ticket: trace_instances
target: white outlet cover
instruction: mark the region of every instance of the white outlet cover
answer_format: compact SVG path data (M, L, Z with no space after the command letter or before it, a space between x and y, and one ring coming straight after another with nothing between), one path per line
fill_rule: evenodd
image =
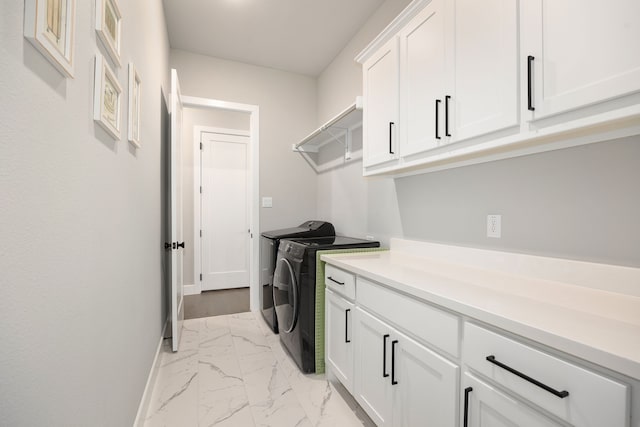
M273 202L272 197L263 197L262 200L262 207L265 208L272 208L273 204Z
M501 238L501 215L491 214L487 216L487 237L496 238Z

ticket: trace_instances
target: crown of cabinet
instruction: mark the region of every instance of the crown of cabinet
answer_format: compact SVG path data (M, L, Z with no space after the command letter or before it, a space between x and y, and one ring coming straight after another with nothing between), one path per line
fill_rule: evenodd
M424 8L431 0L415 0L408 5L390 24L386 27L355 57L355 61L361 64L371 57L376 52L386 43L391 39L397 35L400 30Z

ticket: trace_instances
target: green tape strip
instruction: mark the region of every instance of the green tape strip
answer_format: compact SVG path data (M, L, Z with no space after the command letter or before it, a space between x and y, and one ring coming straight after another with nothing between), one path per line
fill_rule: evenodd
M315 368L317 374L325 373L325 282L325 262L320 259L321 255L325 254L346 253L359 253L385 251L389 249L383 248L356 248L352 249L340 249L317 251L316 256L316 282L315 327Z

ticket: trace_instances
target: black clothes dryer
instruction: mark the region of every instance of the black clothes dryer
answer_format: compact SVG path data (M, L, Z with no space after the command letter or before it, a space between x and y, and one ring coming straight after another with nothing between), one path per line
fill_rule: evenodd
M330 236L335 236L335 230L332 224L328 222L312 220L302 223L298 227L262 232L260 242L260 297L261 311L264 318L274 332L278 334L278 328L276 316L273 303L273 277L276 266L277 253L280 239L287 238L306 238Z
M379 242L337 236L333 237L306 239L287 239L281 240L273 282L273 297L280 333L281 342L303 373L315 372L315 333L316 255L317 250L380 247Z

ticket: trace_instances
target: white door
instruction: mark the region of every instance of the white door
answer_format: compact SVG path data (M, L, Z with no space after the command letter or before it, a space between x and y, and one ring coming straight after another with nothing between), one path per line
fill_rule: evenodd
M395 378L393 425L405 427L420 426L456 426L457 412L458 366L445 359L418 343L396 331L392 336L393 340L399 341L395 351Z
M460 425L467 427L557 427L561 425L554 422L520 402L506 395L466 372L463 380L461 405L462 413L462 421Z
M449 34L451 30L452 18L447 2L443 0L433 0L400 32L401 106L401 155L404 157L438 147L446 142L450 133L449 113L452 91L451 82L452 66L450 65L452 52Z
M377 426L391 426L393 392L391 380L392 369L391 352L392 343L391 336L391 328L381 321L356 307L354 316L355 342L354 387L356 400L373 420Z
M530 0L521 2L524 20L522 65L525 70L531 65L532 71L532 118L537 119L613 98L640 90L640 2L636 0L621 0L613 2L585 2L581 0Z
M183 254L184 248L182 210L182 174L181 170L182 158L182 146L181 142L183 106L177 73L176 69L171 69L171 163L170 167L171 185L171 238L172 242L171 259L172 272L171 277L171 316L172 348L174 352L178 350L184 317L183 290Z
M250 242L248 158L250 137L242 135L202 132L201 137L202 146L201 155L202 210L201 217L202 241L202 291L245 287L249 287L249 246Z
M455 7L455 96L453 100L455 108L455 129L452 137L458 141L511 127L518 131L519 115L518 93L520 89L518 76L519 46L519 0L486 0L482 2L475 0L456 0Z
M363 158L363 166L369 166L376 165L396 159L398 151L397 137L398 119L398 52L397 39L394 38L388 42L373 56L363 64L363 82L364 88L363 145L364 149Z
M353 337L353 324L354 304L347 301L328 289L326 291L326 301L327 313L326 346L327 362L334 375L338 378L349 392L353 394L353 378L354 356L353 348L354 344Z

